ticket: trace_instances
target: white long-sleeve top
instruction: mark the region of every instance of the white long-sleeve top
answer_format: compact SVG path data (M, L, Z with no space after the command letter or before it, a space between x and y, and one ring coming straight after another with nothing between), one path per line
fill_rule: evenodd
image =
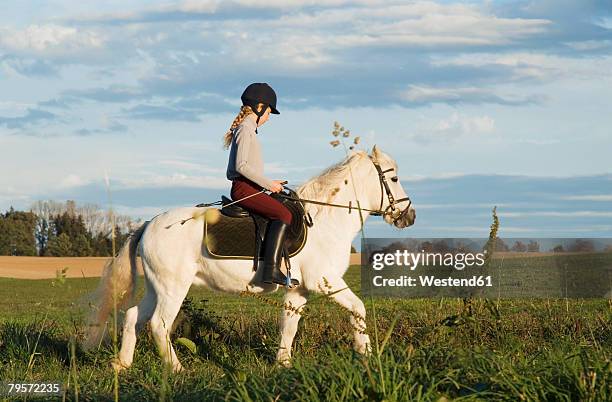
M255 114L248 114L235 129L231 145L226 176L229 180L242 176L258 184L268 190L271 190L273 182L264 175L264 167L260 143L256 136L255 130L257 127Z

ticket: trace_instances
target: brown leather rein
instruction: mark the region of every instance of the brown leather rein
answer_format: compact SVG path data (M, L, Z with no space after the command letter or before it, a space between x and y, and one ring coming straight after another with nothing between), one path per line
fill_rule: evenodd
M375 210L353 206L351 201L346 205L322 202L323 201L312 200L300 198L295 198L279 192L277 195L284 198L314 204L348 209L349 213L354 209L370 212L374 216L378 216L391 215L395 221L396 220L404 217L404 216L408 211L412 203L408 196L400 199L395 199L392 193L385 176L385 173L394 170L394 168L390 168L383 171L378 162L376 161L369 155L370 159L374 165L378 173L381 191L381 197L379 209ZM395 204L399 203L407 200L409 203L407 207L402 211L397 210ZM389 201L389 206L383 210L382 209L385 192ZM392 179L398 179L395 175Z

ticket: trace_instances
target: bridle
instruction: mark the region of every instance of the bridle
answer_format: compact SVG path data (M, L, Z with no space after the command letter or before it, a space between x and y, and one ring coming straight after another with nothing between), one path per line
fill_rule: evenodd
M403 219L408 212L412 202L408 196L396 200L392 193L384 173L394 170L394 168L390 168L383 171L379 163L368 154L377 171L381 190L381 198L379 208L376 210L353 206L351 200L348 205L330 203L314 200L305 199L300 197L296 198L282 193L278 193L278 196L287 199L320 205L348 209L350 214L353 209L370 212L371 216L380 216L391 215L394 222L399 219ZM402 211L396 208L396 204L404 201L408 201L409 203L407 207ZM383 211L382 209L385 193L389 201L389 205ZM391 178L392 182L397 180L397 176Z
M381 191L380 205L379 206L378 211L371 212L371 215L376 216L391 215L394 221L403 217L408 211L411 205L411 200L408 196L399 199L395 199L392 193L384 173L395 170L394 168L390 168L383 170L378 162L370 155L368 155L377 171L379 179ZM395 204L408 200L408 206L402 211L397 210ZM382 209L385 192L389 202L389 204L384 211ZM392 176L391 181L397 181L397 176Z

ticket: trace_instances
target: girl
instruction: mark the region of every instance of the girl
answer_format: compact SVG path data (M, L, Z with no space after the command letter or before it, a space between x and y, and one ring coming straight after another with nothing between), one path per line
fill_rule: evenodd
M270 114L280 114L276 107L276 95L273 89L266 83L253 83L246 88L241 97L243 105L224 138L224 148L230 148L230 152L226 176L232 183L230 195L233 200L241 200L236 203L247 210L269 218L264 241L264 251L263 282L286 285L287 278L280 270L281 255L287 229L291 223L292 214L282 203L263 192L243 200L241 199L266 189L275 193L283 190L282 181L268 179L263 173L263 163L260 145L256 136L258 127L263 125L268 119ZM296 286L300 283L296 280L291 278L291 285Z

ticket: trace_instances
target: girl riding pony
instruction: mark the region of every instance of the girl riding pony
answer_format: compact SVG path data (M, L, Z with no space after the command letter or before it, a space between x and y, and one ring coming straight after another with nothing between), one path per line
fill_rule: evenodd
M280 271L282 248L286 235L287 230L292 220L292 213L281 203L261 190L268 190L274 193L283 191L282 181L271 180L264 175L263 162L261 147L256 135L258 127L263 125L268 119L270 114L280 114L276 107L277 96L274 90L266 83L251 83L244 91L241 97L243 105L224 138L224 148L230 148L229 158L226 175L232 182L230 197L245 209L268 218L269 222L267 226L264 243L263 282L286 285L287 277ZM295 279L291 279L291 286L296 286L300 283Z

